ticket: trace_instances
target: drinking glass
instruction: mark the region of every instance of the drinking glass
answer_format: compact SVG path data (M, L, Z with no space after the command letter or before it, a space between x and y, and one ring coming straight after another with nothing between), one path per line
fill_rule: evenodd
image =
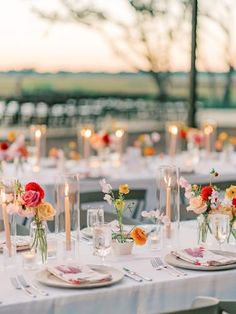
M104 213L103 209L88 209L87 212L87 227L89 228L93 228L94 225L98 223L104 223Z
M111 250L112 234L109 224L103 223L98 223L94 225L93 230L93 243L94 255L96 255L100 256L102 260L102 264L104 264L105 257L109 254Z
M218 243L219 247L220 250L221 248L221 243L222 245L227 238L228 238L230 230L230 222L229 215L219 214L214 214L210 216L210 218L211 230L213 235Z

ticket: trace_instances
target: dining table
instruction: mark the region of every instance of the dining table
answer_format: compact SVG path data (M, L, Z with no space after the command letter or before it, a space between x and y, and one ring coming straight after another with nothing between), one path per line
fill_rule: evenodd
M163 243L162 250L153 250L148 241L144 246L135 246L131 254L127 255L115 255L112 251L105 259L104 265L117 269L125 274L124 268L134 271L144 277L148 277L150 280L135 281L129 277L125 276L118 282L112 285L96 288L64 288L45 285L37 281L37 274L54 263L66 263L58 256L54 259L49 259L47 264L33 270L24 270L22 253L17 253L16 264L4 266L4 255L0 254L0 314L22 313L27 314L65 314L74 313L89 314L100 313L152 314L178 310L190 307L192 302L196 296L211 296L223 299L236 299L235 285L236 265L234 269L211 271L182 269L186 274L182 276L174 276L163 269L157 270L153 267L151 262L154 257L161 257L162 259L174 249L178 248L197 247L197 227L196 220L180 222L179 231L175 240L172 245ZM101 257L93 255L93 245L81 236L76 246L76 256L72 263L83 265L101 265ZM20 274L29 282L46 291L47 295L43 296L35 292L36 297L32 298L21 290L17 290L12 284L10 279ZM222 249L236 254L236 243L223 244ZM59 245L62 238L57 235ZM213 248L215 243L209 243Z

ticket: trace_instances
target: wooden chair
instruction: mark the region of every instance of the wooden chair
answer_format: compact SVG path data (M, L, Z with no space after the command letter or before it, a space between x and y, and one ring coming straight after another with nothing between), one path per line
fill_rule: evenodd
M193 302L191 308L189 309L162 313L163 314L218 314L219 308L219 301L217 298L209 297L197 297Z

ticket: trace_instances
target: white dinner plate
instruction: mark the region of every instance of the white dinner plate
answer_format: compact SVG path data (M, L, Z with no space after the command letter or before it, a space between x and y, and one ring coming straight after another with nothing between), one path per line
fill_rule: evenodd
M92 269L98 272L109 274L112 276L112 279L109 281L94 283L89 284L89 283L77 285L68 283L58 278L46 270L41 271L37 273L36 272L35 279L38 281L43 284L54 287L61 288L72 288L76 289L89 288L95 288L107 286L112 285L121 281L124 276L124 274L119 270L115 268L109 266L97 265L89 265Z
M226 265L218 266L205 266L195 265L181 259L172 254L167 254L165 257L165 262L173 266L186 269L195 270L206 271L210 271L225 270L232 269L236 268L236 263ZM236 257L236 253L224 251L221 251L213 250L211 251L217 254L217 253L221 255L230 256Z

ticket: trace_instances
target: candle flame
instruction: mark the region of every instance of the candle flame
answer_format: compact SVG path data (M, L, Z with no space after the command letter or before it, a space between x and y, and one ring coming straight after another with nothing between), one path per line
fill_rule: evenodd
M68 197L69 195L69 186L67 182L65 185L65 197Z
M178 127L175 125L171 126L170 126L169 130L171 134L176 135L177 135L178 131Z
M124 133L124 130L122 129L117 129L115 133L116 137L119 138L123 137Z
M88 128L84 129L82 129L81 132L81 136L85 137L86 138L90 138L92 134L92 130Z
M36 138L40 138L41 136L41 130L37 129L35 132L35 136Z
M209 126L206 126L204 130L206 135L208 135L212 133L213 131L213 127L211 125L207 125Z

